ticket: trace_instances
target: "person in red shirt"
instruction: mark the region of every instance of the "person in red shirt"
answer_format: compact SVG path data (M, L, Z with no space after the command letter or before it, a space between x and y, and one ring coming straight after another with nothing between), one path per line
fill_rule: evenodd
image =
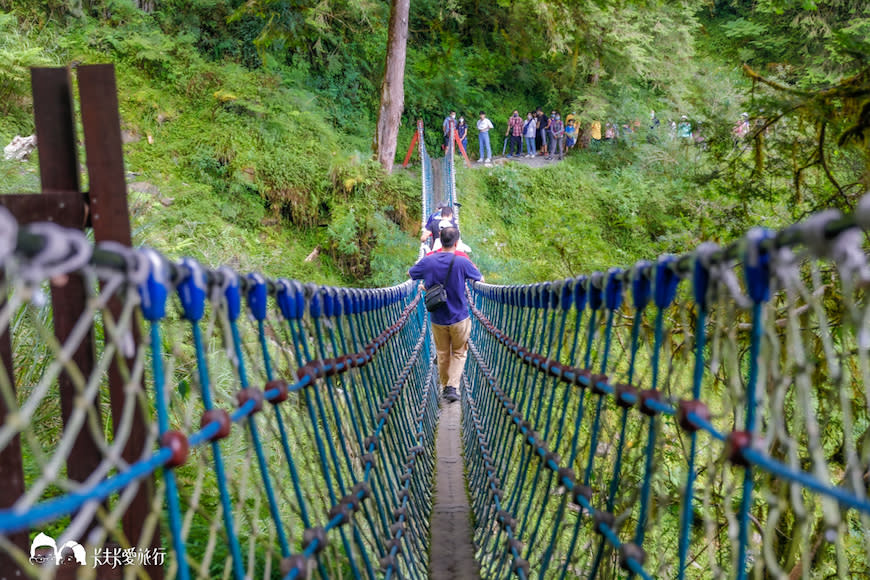
M518 110L514 110L508 122L508 128L506 134L510 139L510 148L507 157L509 158L515 155L518 157L521 155L522 147L523 124L523 120L519 115Z
M448 227L455 227L455 224L449 220L445 219L438 223L439 231L439 238L436 238L431 251L427 252L426 256L445 251L441 244L440 237L440 231ZM457 256L465 257L471 261L469 254L458 248L463 247L471 251L467 245L463 244L461 240L457 240L454 252Z

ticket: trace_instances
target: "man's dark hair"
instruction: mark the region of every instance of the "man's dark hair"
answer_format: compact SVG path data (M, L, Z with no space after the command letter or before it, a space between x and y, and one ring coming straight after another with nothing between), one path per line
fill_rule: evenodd
M449 218L453 216L454 214L453 208L450 206L443 206L441 209L441 217L444 218Z
M479 115L485 115L485 111L481 110L479 113Z
M458 228L454 227L446 227L440 231L440 240L443 248L447 249L454 247L459 239L460 235Z

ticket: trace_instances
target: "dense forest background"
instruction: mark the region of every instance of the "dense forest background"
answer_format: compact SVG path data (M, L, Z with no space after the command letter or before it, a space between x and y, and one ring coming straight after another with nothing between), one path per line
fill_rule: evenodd
M429 151L439 152L441 119L452 108L472 119L478 110L487 110L499 135L511 110L539 107L575 113L582 123L640 124L640 130L601 147L574 150L563 162L538 170L516 164L457 172L465 240L475 249L474 258L493 282L517 282L573 275L666 252L683 253L702 240L730 241L751 225L782 226L822 207L851 208L870 183L867 135L870 116L870 9L864 0L655 1L541 0L416 0L412 2L399 155L407 148L416 117L427 123ZM212 265L222 263L320 282L375 285L397 282L414 258L419 224L419 175L414 166L387 176L371 158L390 7L389 2L365 0L0 0L0 140L33 133L28 67L114 61L117 68L137 242L153 245L172 256L191 254ZM0 191L37 190L36 155L26 162L0 160ZM694 140L671 139L668 124L684 115L693 123ZM752 130L737 140L732 130L745 112ZM653 109L663 125L648 129Z

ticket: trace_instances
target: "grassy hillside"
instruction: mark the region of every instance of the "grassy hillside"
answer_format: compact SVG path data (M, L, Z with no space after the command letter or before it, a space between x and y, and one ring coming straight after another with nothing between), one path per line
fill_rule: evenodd
M494 168L457 169L457 190L462 207L463 239L474 249L474 259L493 283L523 283L578 275L615 266L629 266L639 259L653 259L662 253L685 254L703 241L729 242L741 235L748 223L776 228L788 224L792 216L786 207L763 198L744 203L704 187L709 180L706 153L679 143L667 142L629 146L621 142L592 150L573 151L563 162L537 169L517 162Z
M369 157L362 136L339 132L323 112L323 101L316 95L303 89L289 71L276 65L251 70L233 62L206 60L188 36L173 37L163 31L154 18L125 3L115 3L119 9L106 22L88 18L45 22L42 28L19 31L15 15L2 15L4 50L15 51L14 67L6 71L8 94L14 98L0 122L0 140L5 146L15 134L28 135L33 132L27 65L108 62L116 64L135 243L154 246L173 258L189 254L210 265L226 263L244 270L262 270L273 276L288 276L322 283L379 284L396 282L416 254L414 243L419 225L419 187L409 175L386 176ZM38 191L37 155L27 162L0 161L0 191ZM316 249L316 257L305 260Z

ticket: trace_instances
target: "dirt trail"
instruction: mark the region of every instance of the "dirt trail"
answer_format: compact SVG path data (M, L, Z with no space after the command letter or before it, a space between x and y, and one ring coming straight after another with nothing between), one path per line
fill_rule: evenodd
M552 160L548 160L543 156L537 156L533 158L519 157L508 158L504 156L494 157L491 164L479 163L472 161L472 168L479 168L497 166L503 165L507 163L516 163L537 168L544 167L561 162L557 157ZM457 162L464 163L464 160L460 157Z

